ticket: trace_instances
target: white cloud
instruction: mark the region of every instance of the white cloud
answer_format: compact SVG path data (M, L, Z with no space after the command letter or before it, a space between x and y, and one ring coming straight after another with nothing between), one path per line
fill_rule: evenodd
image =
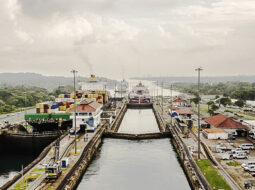
M82 54L93 64L94 70L99 73L110 76L113 69L120 70L126 69L126 75L137 75L160 74L165 75L181 73L189 74L193 67L202 65L205 69L210 68L211 73L220 74L218 68L223 65L221 73L232 73L229 69L230 65L232 70L241 74L251 73L255 68L253 60L246 63L245 68L243 61L253 56L255 40L255 0L214 0L210 1L194 0L121 0L117 1L113 0L104 1L80 0L75 1L63 0L53 0L49 1L39 0L9 0L0 5L0 20L1 24L0 39L0 61L11 62L4 67L5 71L11 71L15 68L20 69L14 71L26 71L27 67L17 67L13 65L22 64L37 72L43 71L47 74L57 74L53 68L49 71L43 70L40 65L55 65L55 68L66 70L63 66L67 67L71 62L86 73L86 66L75 52L79 49ZM115 72L116 76L121 72Z

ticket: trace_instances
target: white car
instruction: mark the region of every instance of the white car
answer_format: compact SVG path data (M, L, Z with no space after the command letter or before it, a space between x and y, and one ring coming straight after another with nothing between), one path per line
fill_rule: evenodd
M240 148L243 150L253 150L254 149L254 145L251 143L246 143L248 144L243 144L239 145L239 149Z
M249 152L249 150L244 150L240 148L234 148L236 149L232 149L231 152L231 153L235 154L236 153L240 153L244 152L248 154Z
M224 160L228 160L233 159L233 155L231 154L226 153L224 154L223 154L221 159Z
M255 165L251 165L243 168L245 169L243 170L251 172L255 172Z
M255 161L249 161L245 163L244 163L241 165L243 168L248 167L254 165L255 167Z
M245 153L237 153L233 155L233 158L238 159L248 159L248 155Z

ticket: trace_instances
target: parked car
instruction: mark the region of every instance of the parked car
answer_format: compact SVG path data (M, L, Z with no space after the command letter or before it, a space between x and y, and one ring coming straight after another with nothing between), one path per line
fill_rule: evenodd
M239 149L240 148L244 150L253 150L254 149L254 145L251 143L246 143L248 144L243 144L239 145Z
M249 150L244 150L240 148L234 148L236 149L232 149L231 152L232 153L234 154L240 152L242 153L243 152L248 154L249 152Z
M243 168L254 165L255 167L255 161L249 161L245 163L244 163L241 165Z
M231 154L226 153L224 154L223 154L221 159L224 160L228 160L233 159L233 155Z
M245 169L243 170L251 172L255 172L255 165L250 165L243 168Z
M233 158L238 159L248 159L248 155L245 153L235 153L237 154L233 154Z

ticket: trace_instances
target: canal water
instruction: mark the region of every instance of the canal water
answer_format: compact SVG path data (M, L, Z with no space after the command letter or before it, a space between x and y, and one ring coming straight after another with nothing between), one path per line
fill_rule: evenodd
M118 132L123 133L129 133L133 134L146 133L159 132L159 129L155 118L152 109L128 109L125 115L119 128Z
M97 152L95 158L90 165L84 175L77 189L79 190L88 189L95 190L99 189L110 190L131 190L135 189L148 190L156 190L154 189L167 190L171 189L178 190L190 190L190 187L184 172L178 160L176 152L174 150L170 139L160 139L136 141L113 139L104 139L101 148ZM152 131L158 132L157 124L152 110L137 110L130 109L127 112L120 127L119 132L129 132L138 133Z
M21 172L22 165L25 167L35 159L37 155L25 154L13 154L1 152L0 161L0 187L15 176L20 170Z

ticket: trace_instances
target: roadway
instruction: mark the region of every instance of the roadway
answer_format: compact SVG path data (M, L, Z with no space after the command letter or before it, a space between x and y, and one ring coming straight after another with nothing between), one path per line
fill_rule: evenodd
M24 121L24 117L25 113L35 113L35 109L31 109L29 110L23 111L12 113L1 115L0 116L0 126L5 124L3 123L6 121L7 121L11 124L18 123L22 121Z

